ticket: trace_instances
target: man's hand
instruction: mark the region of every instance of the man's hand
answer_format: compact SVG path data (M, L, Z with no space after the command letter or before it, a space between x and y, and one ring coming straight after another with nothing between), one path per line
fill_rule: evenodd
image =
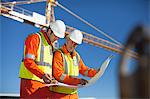
M89 82L86 80L81 78L80 81L80 83L78 84L85 85Z
M52 77L51 83L53 84L57 84L59 82L53 78Z
M48 74L44 74L42 77L43 81L47 84L50 84L51 82L52 76Z
M59 82L53 78L50 74L44 74L42 77L43 81L47 84L51 84L49 83L55 84Z
M102 69L100 68L99 68L95 71L97 71L97 73Z

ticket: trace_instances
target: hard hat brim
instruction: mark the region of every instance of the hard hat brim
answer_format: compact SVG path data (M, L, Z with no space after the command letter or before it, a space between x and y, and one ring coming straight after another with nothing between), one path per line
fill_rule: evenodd
M66 36L64 34L60 33L59 34L51 23L50 26L50 27L54 34L56 36L60 38L64 38Z
M59 35L61 34L55 31L53 31L54 35L60 38L64 38L65 35Z
M82 41L77 41L73 38L70 37L70 39L74 42L78 44L82 44Z

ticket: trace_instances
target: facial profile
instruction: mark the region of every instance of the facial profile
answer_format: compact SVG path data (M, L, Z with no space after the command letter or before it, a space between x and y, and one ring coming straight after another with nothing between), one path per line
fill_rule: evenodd
M59 39L60 38L56 36L50 28L47 33L47 34L49 38L52 43Z
M78 44L74 42L68 37L66 39L66 45L67 49L70 53L74 51Z

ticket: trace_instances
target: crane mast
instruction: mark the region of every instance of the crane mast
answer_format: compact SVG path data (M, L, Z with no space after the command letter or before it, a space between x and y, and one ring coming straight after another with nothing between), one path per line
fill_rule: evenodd
M9 18L25 23L33 25L40 28L44 27L48 27L50 22L51 22L55 21L54 10L54 6L56 6L55 4L56 0L30 0L28 1L9 2L2 2L0 5L1 6L0 9L1 12L0 15L2 15ZM82 32L84 36L83 41L83 42L87 43L91 45L97 46L103 48L107 50L121 54L123 54L123 46L121 46L119 45L104 39L98 37L90 34L83 31ZM14 5L24 4L28 4L40 2L44 2L42 1L46 1L46 7L45 16L39 14L35 12L31 12L25 9L16 6ZM129 51L128 55L136 59L138 58L138 57L137 53L130 50ZM67 29L66 34L71 32L71 31L75 29L74 27L68 26L67 25ZM41 20L41 17L43 21L39 21L39 17Z
M55 2L55 0L47 0L46 5L46 12L45 10L46 14L45 12L46 20L46 24L50 25L49 24L49 23L55 21L54 10L54 6L56 5L52 2Z

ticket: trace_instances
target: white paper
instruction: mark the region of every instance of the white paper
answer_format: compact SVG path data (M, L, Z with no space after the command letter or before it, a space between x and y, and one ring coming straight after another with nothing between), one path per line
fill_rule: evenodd
M89 80L87 84L83 86L81 85L78 87L86 87L95 83L104 73L110 62L112 58L112 55L110 55L103 63L100 67L100 71L93 77Z
M55 84L46 84L46 86L49 86L47 87L52 86L58 85L56 86L62 86L70 88L78 88L78 86L65 84L60 82L59 82Z

